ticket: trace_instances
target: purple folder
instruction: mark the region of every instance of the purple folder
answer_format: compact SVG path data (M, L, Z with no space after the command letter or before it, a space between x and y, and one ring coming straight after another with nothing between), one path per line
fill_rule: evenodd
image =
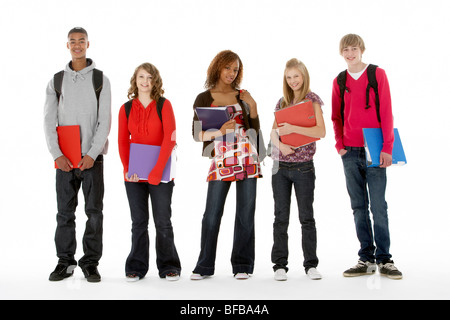
M159 156L161 146L146 145L144 144L130 143L130 150L129 165L128 176L131 176L136 173L141 180L147 180L149 174L153 168L156 164ZM171 181L171 157L169 157L164 170L161 181L163 182L167 182Z
M231 119L230 111L228 106L223 107L196 107L195 111L198 117L202 124L202 131L212 130L219 130L225 122ZM234 132L232 133L228 133L224 136L218 137L214 140L221 141L233 141L234 137Z

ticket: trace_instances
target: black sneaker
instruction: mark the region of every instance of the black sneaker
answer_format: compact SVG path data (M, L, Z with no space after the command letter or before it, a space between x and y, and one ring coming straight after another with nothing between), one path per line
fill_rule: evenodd
M96 266L92 266L92 265L90 266L82 267L82 270L84 275L88 282L100 282L101 278L101 277Z
M50 275L49 280L52 281L59 281L69 277L73 275L74 269L75 269L77 265L70 265L58 264L55 269Z
M368 261L364 262L364 261L359 260L357 265L345 271L344 271L343 275L346 277L352 277L366 275L370 275L376 272L376 264Z
M380 274L389 278L399 280L397 279L402 279L402 274L395 266L393 261L391 260L390 260L383 263L379 263L378 266Z

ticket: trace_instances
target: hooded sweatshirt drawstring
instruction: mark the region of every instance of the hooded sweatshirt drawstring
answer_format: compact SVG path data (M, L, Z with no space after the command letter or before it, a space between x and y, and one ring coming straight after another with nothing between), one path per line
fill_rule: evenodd
M79 72L75 71L72 70L72 79L73 83L76 83L78 78L80 78L83 82L85 79L84 75Z

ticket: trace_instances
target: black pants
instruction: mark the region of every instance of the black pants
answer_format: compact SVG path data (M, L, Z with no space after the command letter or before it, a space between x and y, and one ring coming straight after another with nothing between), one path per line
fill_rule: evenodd
M175 272L180 273L181 269L180 262L174 242L174 236L171 221L171 202L174 184L173 181L168 183L161 183L158 185L152 185L146 182L125 182L126 190L131 213L132 225L132 248L126 261L125 270L126 274L136 274L140 277L144 277L148 271L149 267L149 237L148 233L149 213L149 194L151 199L153 218L155 224L156 234L156 240L155 244L157 257L156 261L160 277L165 277L165 275L171 272Z
M57 226L55 236L55 240L57 255L59 262L66 265L77 264L75 257L76 246L75 217L75 213L78 203L78 192L81 186L84 195L85 205L85 212L87 216L86 228L83 237L83 247L84 255L79 261L80 268L90 265L97 266L102 255L103 215L103 201L104 191L103 168L103 158L100 156L94 163L92 168L82 171L78 169L74 169L69 172L65 172L59 169L56 170L56 183L57 205L58 210L57 217Z
M272 251L272 261L274 264L274 270L281 268L288 270L287 266L288 262L288 231L290 212L292 186L294 186L295 193L297 201L298 215L301 224L302 236L302 247L304 258L303 265L306 271L312 267L317 267L318 263L318 259L316 254L317 240L313 206L315 183L315 170L313 161L302 163L295 163L279 162L279 167L272 177L273 194L275 206L275 218L273 226L273 235L274 241Z
M205 275L213 275L215 271L216 252L221 220L224 212L225 203L230 187L233 182L236 186L236 207L233 246L231 257L232 270L233 274L240 273L247 273L252 274L254 269L255 253L255 229L254 220L256 204L257 178L248 178L243 180L234 182L226 181L212 181L208 182L208 188L206 206L202 221L201 248L197 264L193 272Z

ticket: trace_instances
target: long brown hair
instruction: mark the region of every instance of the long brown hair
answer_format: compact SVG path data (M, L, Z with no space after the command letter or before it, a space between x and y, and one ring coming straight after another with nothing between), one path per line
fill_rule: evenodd
M238 61L239 63L239 70L237 75L235 79L231 85L234 89L238 90L243 76L243 65L241 60L237 54L229 50L226 50L219 52L211 62L209 67L207 71L207 78L205 82L205 88L208 89L214 88L219 80L222 69L231 63Z
M283 77L283 100L281 103L281 108L288 106L294 102L294 92L289 86L286 79L286 70L293 68L297 68L300 72L303 78L303 83L301 89L300 97L300 101L304 100L306 96L310 91L310 80L309 73L304 63L295 58L289 60L286 64L285 71Z
M144 69L147 72L152 75L152 89L149 97L157 102L159 98L163 96L164 92L162 79L158 70L155 66L148 62L140 65L136 68L133 75L130 80L130 87L128 90L128 99L138 98L138 89L136 84L136 80L137 74L140 69Z

